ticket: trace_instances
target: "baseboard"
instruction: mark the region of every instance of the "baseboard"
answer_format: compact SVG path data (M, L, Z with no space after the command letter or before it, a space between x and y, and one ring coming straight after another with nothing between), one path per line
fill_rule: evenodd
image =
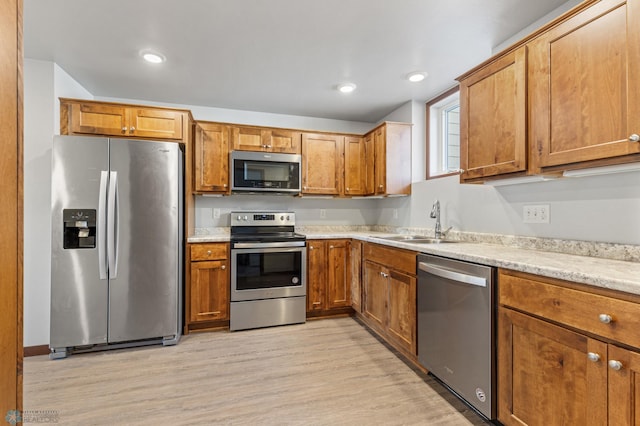
M48 345L37 345L39 346L34 346L24 347L24 357L38 356L43 355L47 355L50 353L50 349Z

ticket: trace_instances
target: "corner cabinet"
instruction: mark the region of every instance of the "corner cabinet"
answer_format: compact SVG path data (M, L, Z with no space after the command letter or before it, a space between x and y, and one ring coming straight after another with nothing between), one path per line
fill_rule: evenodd
M416 304L416 252L393 248L365 242L363 249L363 295L362 310L365 323L396 348L415 360L417 353L417 345L416 332L417 327Z
M638 100L640 88L640 5L637 1L602 0L546 32L529 44L529 90L531 113L531 131L533 147L541 167L558 166L587 161L609 159L640 153L640 104Z
M350 240L345 239L337 240L307 240L307 316L324 316L339 313L351 313L350 266Z
M366 172L366 181L373 184L369 192L374 195L409 195L411 191L411 182L412 178L411 171L411 129L412 125L407 123L385 122L370 132L365 137L365 146L373 140L373 173ZM364 153L370 159L372 155Z
M527 171L526 98L526 62L525 47L521 47L460 80L460 101L461 109L460 124L461 146L461 181Z
M176 110L164 108L117 104L94 101L67 99L62 98L60 102L61 108L61 134L85 134L111 136L177 140L181 141L188 132L189 118L189 112L184 110Z
M640 325L639 321L640 297L606 290L591 291L588 286L500 269L498 279L498 420L505 425L640 425Z
M186 331L204 328L221 327L228 326L230 301L229 250L229 243L194 243L189 245L188 255L189 277L186 287L185 307Z
M229 126L221 124L204 122L200 121L196 125L194 151L194 190L198 193L229 193L229 134L230 130Z

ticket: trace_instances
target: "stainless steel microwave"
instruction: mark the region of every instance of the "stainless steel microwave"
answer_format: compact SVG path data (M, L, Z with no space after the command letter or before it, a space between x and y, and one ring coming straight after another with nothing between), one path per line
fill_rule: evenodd
M301 191L301 155L297 154L270 153L264 152L240 151L234 150L230 154L232 192L262 192L296 194Z

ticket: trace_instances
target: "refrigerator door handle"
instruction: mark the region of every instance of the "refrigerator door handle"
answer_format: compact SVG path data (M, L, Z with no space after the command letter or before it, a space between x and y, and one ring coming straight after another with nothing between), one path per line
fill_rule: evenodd
M117 172L111 170L109 180L109 190L107 200L107 207L108 211L107 218L107 243L108 255L109 277L112 279L117 277L118 255L118 224L119 208L118 204L119 198L118 193Z
M106 207L107 199L108 171L101 171L98 207L98 224L97 237L98 255L99 277L101 279L108 279L107 266L106 248L107 240L106 236L107 228L106 222L107 214Z

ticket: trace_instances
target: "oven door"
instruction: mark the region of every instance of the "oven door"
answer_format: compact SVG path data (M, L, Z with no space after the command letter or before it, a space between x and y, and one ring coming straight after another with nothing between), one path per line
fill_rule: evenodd
M280 298L306 295L306 245L304 241L294 243L236 243L231 251L231 301L241 301Z

